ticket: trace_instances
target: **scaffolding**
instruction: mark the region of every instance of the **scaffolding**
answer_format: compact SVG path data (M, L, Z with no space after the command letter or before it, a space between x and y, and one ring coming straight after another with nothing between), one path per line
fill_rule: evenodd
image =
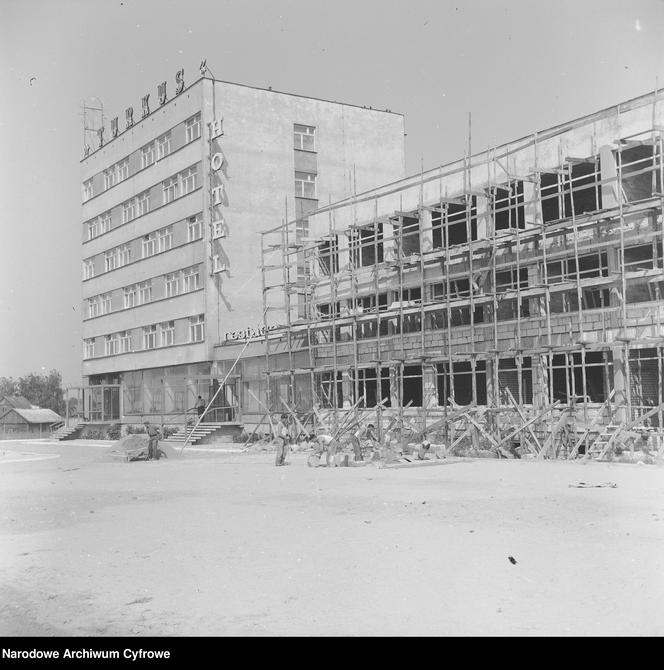
M327 208L327 230L312 235L292 220L261 234L267 387L277 392L269 379L288 377L288 400L304 412L324 408L338 425L340 415L358 402L358 413L372 417L382 435L385 417L418 425L420 431L444 418L439 432L445 444L452 445L464 435L501 447L512 433L539 457L604 455L605 434L648 429L661 437L663 424L664 308L663 221L664 129L656 124L657 90L652 97L652 125L598 146L593 120L589 156L569 156L567 142L557 142L557 164L551 166L551 136L532 135L515 148L490 149L471 156L470 147L460 164L427 173L426 183L437 181L438 198L426 197L424 172L420 175L417 207L403 205L407 189L415 189L414 179L398 195L398 209L382 209L378 192L349 199L350 225L336 222L339 207L328 206L314 215L319 222ZM283 293L281 322L268 321L274 291ZM373 217L358 220L358 201L373 202ZM526 151L531 161L529 170L521 169ZM281 365L276 361L275 347L282 348ZM548 165L542 158L543 143L548 152ZM480 169L486 169L486 179L477 179ZM277 404L268 390L268 406Z

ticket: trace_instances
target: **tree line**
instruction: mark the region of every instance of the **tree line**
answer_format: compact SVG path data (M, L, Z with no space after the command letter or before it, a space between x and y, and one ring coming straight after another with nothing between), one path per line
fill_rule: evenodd
M32 404L44 408L51 409L62 416L66 413L61 373L56 370L51 370L49 374L36 374L32 373L16 379L9 377L0 377L0 397L7 395L17 395L22 396Z

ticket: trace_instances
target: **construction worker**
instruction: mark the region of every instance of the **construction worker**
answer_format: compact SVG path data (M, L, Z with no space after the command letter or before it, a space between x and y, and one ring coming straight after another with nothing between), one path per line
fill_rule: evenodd
M373 424L369 424L365 427L359 426L354 435L353 445L355 452L355 461L364 460L363 455L363 448L366 447L370 448L373 452L377 443L377 439L375 433L375 429Z
M328 434L323 434L316 437L319 447L319 451L326 451L326 464L329 468L331 459L334 457L339 446L338 441Z
M148 436L148 455L147 460L159 460L159 453L158 442L161 437L161 430L146 420L144 423L146 433Z
M195 407L199 417L201 420L205 412L206 403L204 399L199 394L196 405Z
M288 424L288 415L283 413L275 426L276 448L275 466L281 466L286 464L286 457L290 440L290 432Z

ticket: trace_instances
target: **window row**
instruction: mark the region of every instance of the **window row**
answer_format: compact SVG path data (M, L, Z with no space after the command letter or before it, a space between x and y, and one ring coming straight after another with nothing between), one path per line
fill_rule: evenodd
M128 223L138 217L146 214L160 206L165 205L180 197L187 195L200 186L198 165L194 165L189 168L137 195L92 219L85 222L85 239L89 241L107 232L120 225Z
M131 176L135 173L150 166L159 160L163 159L180 146L174 146L173 135L183 137L176 129L167 132L142 147L136 152L136 156L140 155L140 168L138 164L134 165L133 154L125 158L106 169L100 174L101 180L97 183L99 188L95 189L95 176L83 182L83 202L87 201L97 193L105 191ZM184 137L177 145L185 145L201 137L201 114L197 113L184 122Z
M549 387L541 390L551 401L604 403L612 387L612 357L610 352L586 352L584 357L579 353L557 354L545 360L542 371ZM375 407L380 403L389 408L394 398L402 406L420 407L429 406L432 399L425 397L423 366L406 364L402 368L372 367L349 371L350 383L348 387L352 404L361 400L360 407ZM464 406L472 404L486 405L488 388L494 384L490 365L484 360L435 363L432 371L435 378L435 401L438 406L454 404ZM498 358L496 393L503 405L510 405L509 393L521 405L533 404L533 366L531 357L523 357L520 363L514 358ZM337 370L336 378L333 372L316 373L317 392L323 407L343 407L343 374Z
M172 320L149 325L138 329L122 331L103 336L103 338L89 338L84 340L84 359L91 359L101 355L106 356L148 350L180 344L203 342L205 338L205 316L201 314L189 318L183 323L184 329L181 335L181 341L178 341L176 321ZM98 347L103 340L103 353Z
M152 302L155 298L153 294L153 278L123 288L117 293L115 311L113 307L113 291L87 299L87 317L92 318L108 314L121 309L127 309ZM201 289L200 267L196 265L191 267L163 275L164 284L162 293L164 297L173 297Z
M125 180L129 177L129 159L126 158L111 166L103 171L104 183L104 190L107 190L113 186Z
M162 204L166 205L176 199L194 191L199 185L198 165L195 165L162 182L162 193L163 197Z
M584 162L578 161L557 172L542 173L540 188L542 221L547 223L603 209L600 158ZM662 160L658 146L646 144L625 149L615 153L616 164L620 167L623 201L628 203L652 197L661 192L660 168ZM477 240L477 197L473 196L459 202L447 202L431 207L432 249L443 249ZM525 229L525 208L524 181L513 180L501 187L493 187L487 190L487 205L496 230ZM350 240L351 261L355 267L369 266L383 261L383 223L365 225L353 231ZM419 217L414 213L410 216L395 217L391 220L393 244L397 252L406 256L419 253L421 248ZM319 246L320 263L325 274L325 268L338 265L338 260L330 257L339 251L334 244L324 240ZM299 181L296 173L296 193L304 188L302 177Z
M139 257L144 259L169 250L175 245L187 243L202 239L203 235L203 217L202 212L186 218L186 236L182 222L172 224L156 231L151 232L143 237L124 244L106 251L103 255L103 268L96 267L95 257L83 260L83 280L95 277L98 271L107 272L123 266L129 263L135 258Z

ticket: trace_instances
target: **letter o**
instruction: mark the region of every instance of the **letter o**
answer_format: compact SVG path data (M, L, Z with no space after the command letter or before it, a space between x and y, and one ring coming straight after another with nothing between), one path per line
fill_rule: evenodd
M221 152L217 152L212 156L211 163L212 170L217 171L222 167L224 160L224 156Z

